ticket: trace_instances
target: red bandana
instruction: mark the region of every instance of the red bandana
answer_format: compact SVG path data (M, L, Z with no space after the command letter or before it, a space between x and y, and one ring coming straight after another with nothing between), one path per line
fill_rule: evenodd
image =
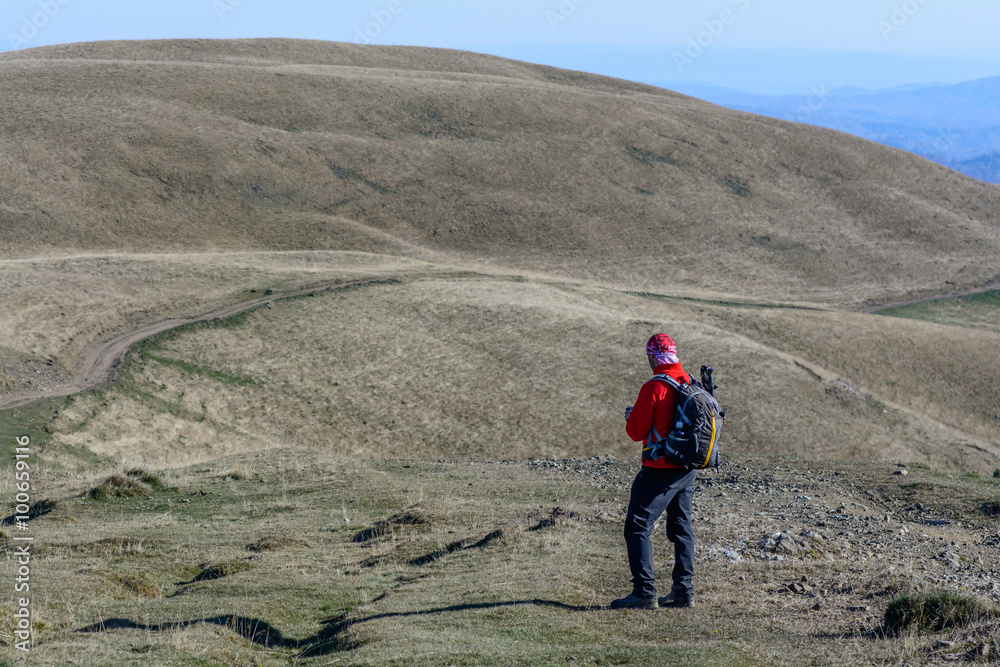
M655 357L657 365L672 363L679 363L679 359L677 355L676 345L673 339L667 334L656 334L651 337L647 343L646 350L648 356Z

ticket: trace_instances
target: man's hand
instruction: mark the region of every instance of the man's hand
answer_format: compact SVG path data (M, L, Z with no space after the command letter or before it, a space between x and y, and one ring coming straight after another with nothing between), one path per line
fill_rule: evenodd
M633 408L633 406L627 406L625 410L625 417L626 421L628 419Z

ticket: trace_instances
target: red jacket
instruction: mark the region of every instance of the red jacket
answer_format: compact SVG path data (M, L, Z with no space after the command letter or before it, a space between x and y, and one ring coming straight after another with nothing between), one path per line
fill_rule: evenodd
M633 441L642 441L644 446L648 445L648 439L651 429L655 427L660 437L665 437L671 429L673 415L677 398L677 392L663 382L651 379L644 384L640 390L630 415L626 421L626 432ZM685 384L690 383L690 378L683 369L680 363L658 365L654 370L654 374L666 374ZM665 459L653 460L643 459L643 466L655 468L675 468L680 467Z

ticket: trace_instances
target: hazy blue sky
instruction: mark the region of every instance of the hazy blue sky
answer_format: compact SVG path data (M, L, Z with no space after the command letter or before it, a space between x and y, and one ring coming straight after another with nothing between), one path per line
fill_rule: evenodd
M830 69L819 79L800 55L797 67L802 71L790 86L818 80L834 84L891 85L913 81L954 81L1000 74L1000 50L996 38L1000 24L1000 0L989 0L577 0L195 0L0 0L0 49L108 39L283 37L473 49L642 80L661 79L688 80L735 86L724 74L739 68L742 49L802 49L881 54L878 58ZM619 51L616 62L587 50L597 44L653 47L657 50ZM777 60L772 58L753 68L770 70L777 81L757 87L779 89L784 82L780 55ZM639 73L630 66L655 67L655 73ZM864 76L874 69L880 70L881 77ZM521 43L516 49L501 47Z
M383 43L452 47L507 44L514 42L587 43L643 45L683 45L714 25L714 42L725 47L784 47L901 53L1000 60L996 37L1000 21L1000 3L995 0L711 0L696 2L676 0L410 0L168 0L3 0L0 16L0 39L21 46L97 40L198 37L286 37L357 41L367 28L367 39ZM731 12L721 31L717 22L725 11Z

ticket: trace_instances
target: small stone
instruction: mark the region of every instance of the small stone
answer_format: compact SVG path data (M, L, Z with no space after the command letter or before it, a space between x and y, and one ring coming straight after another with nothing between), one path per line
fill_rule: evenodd
M950 648L954 647L955 643L954 641L949 641L939 640L934 643L934 648L938 650Z
M817 611L821 609L822 608L821 603L818 602L812 606L811 609L815 611Z
M984 643L976 646L967 653L966 657L970 659L983 658L989 657L990 653L990 646Z
M799 549L793 537L787 533L782 533L778 536L775 547L775 551L790 554L795 554Z
M723 552L723 556L733 562L739 562L743 560L742 556L739 553L732 549L728 549Z
M865 612L870 611L870 607L866 606L847 606L848 611L855 612Z

